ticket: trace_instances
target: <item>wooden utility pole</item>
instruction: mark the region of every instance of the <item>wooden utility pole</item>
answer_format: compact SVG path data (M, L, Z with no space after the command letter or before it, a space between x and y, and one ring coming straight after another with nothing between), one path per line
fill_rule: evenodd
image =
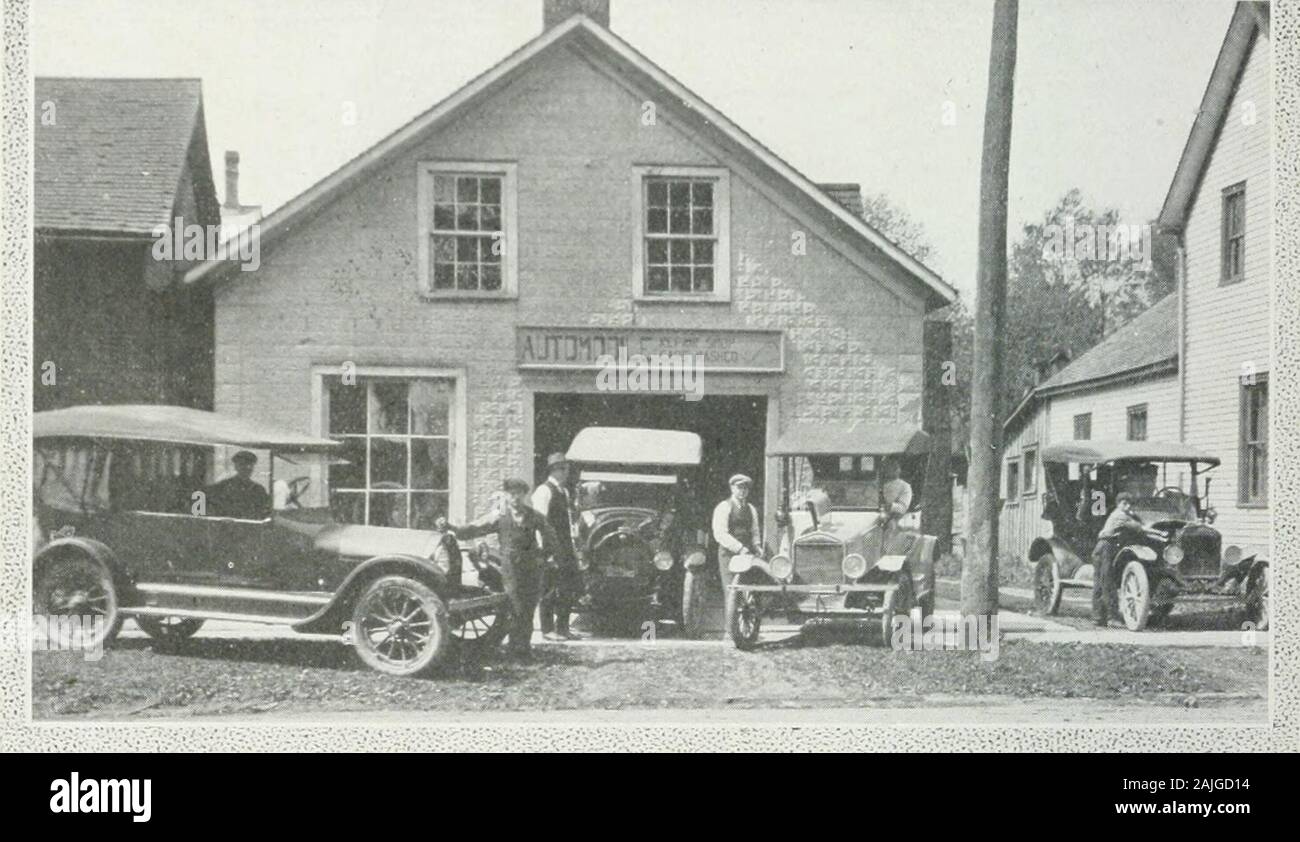
M998 530L1002 411L1000 397L1003 375L1003 343L1007 278L1007 201L1018 12L1018 0L995 0L984 131L984 143L980 187L979 249L974 327L974 370L972 382L969 522L969 548L962 570L962 614L967 615L996 615L998 599Z

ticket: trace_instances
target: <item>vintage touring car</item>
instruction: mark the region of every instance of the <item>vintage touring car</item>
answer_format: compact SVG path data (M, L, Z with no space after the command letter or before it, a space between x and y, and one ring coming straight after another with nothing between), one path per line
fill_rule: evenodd
M894 621L918 609L923 617L933 615L935 595L933 555L936 538L918 532L919 500L929 449L929 436L913 426L858 424L800 424L783 434L767 454L779 458L782 507L775 520L780 531L779 550L768 560L740 554L729 562L734 578L727 591L726 610L728 632L736 647L749 650L757 643L763 616L780 613L797 622L815 619L876 621L882 642L889 641ZM914 492L906 512L890 513L884 503L890 462Z
M680 593L686 569L705 565L703 536L695 519L697 511L693 481L701 456L701 438L693 432L669 430L610 427L586 427L576 435L565 456L578 470L576 550L592 615L610 622L620 618L625 625L666 620L680 621Z
M1204 493L1198 493L1203 475L1220 463L1218 458L1183 444L1142 441L1074 441L1048 446L1042 452L1047 488L1042 517L1052 524L1052 535L1034 539L1026 555L1034 566L1035 604L1045 615L1058 612L1064 588L1093 587L1092 553L1100 530L1120 491L1133 496L1133 513L1144 522L1141 534L1134 530L1120 540L1112 565L1112 606L1130 630L1140 630L1165 618L1180 597L1211 601L1243 601L1260 629L1268 626L1268 566L1266 549L1231 545L1223 549L1220 532L1211 525L1215 514L1208 501L1211 478L1204 477Z
M400 676L422 673L444 659L455 642L486 649L504 637L506 604L498 571L480 554L462 554L453 536L432 531L336 523L327 506L305 506L307 489L339 452L338 442L287 431L226 415L178 406L76 406L34 414L34 503L38 534L33 566L34 614L99 618L91 625L102 642L110 642L127 616L154 638L175 640L193 635L207 619L288 625L302 633L345 634L366 666ZM266 487L250 495L258 509L238 510L215 496L216 455L247 449L268 469ZM276 478L287 467L289 479Z

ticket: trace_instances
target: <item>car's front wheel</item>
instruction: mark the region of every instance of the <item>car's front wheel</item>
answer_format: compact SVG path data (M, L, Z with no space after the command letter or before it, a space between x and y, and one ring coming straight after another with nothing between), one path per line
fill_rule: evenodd
M33 584L33 614L41 617L48 625L50 643L60 649L90 650L109 644L120 630L122 619L118 611L117 597L110 572L103 564L83 553L68 553L45 561L36 571Z
M913 589L910 575L904 570L898 574L895 587L885 595L880 622L881 643L885 646L890 646L893 638L895 622L910 623L910 613L913 606Z
M1127 563L1121 574L1118 597L1118 608L1127 628L1133 631L1142 631L1147 625L1150 617L1151 605L1151 588L1148 574L1141 562L1134 560Z
M1253 572L1249 582L1248 591L1248 606L1251 620L1255 623L1256 629L1260 631L1268 630L1270 621L1269 584L1269 568L1267 564L1261 564Z
M757 595L751 592L745 592L729 587L726 594L726 612L728 620L728 631L734 645L740 650L751 650L756 646L761 629L761 618Z
M417 580L401 575L386 575L366 585L353 607L352 630L353 644L360 659L369 667L385 674L401 676L417 675L430 669L445 658L452 639L445 604L433 590Z
M204 620L199 618L165 617L140 616L135 618L137 625L150 637L161 642L174 642L190 638L203 626Z

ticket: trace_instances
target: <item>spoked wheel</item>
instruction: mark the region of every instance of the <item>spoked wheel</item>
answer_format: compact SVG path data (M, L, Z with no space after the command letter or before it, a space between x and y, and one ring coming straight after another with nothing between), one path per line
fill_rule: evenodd
M1120 581L1118 597L1118 608L1127 628L1133 631L1143 630L1149 622L1151 607L1151 591L1149 579L1146 569L1139 561L1130 561L1123 570Z
M199 618L140 616L135 618L137 625L152 638L161 642L174 642L187 639L195 634L204 624L204 620Z
M707 587L704 574L688 568L684 574L682 594L682 610L683 632L686 637L692 639L699 638L703 630L703 621L707 599Z
M451 629L451 634L461 648L477 654L496 648L506 636L508 629L508 612L503 608L500 613L489 614L472 617L461 618Z
M1269 568L1267 564L1262 564L1253 574L1250 580L1248 594L1248 605L1252 620L1259 631L1268 631L1270 619L1269 589Z
M444 658L452 640L445 605L435 592L421 582L401 575L390 575L379 578L366 587L354 606L352 631L354 646L359 657L369 667L385 674L403 676L416 675L429 669Z
M1054 556L1047 555L1042 557L1035 562L1034 577L1034 593L1035 605L1040 612L1045 615L1056 615L1059 610L1062 594L1062 588L1059 563Z
M84 555L69 555L47 561L37 572L33 586L33 613L47 619L51 644L61 649L93 649L111 642L121 627L122 619L119 615L115 591L110 573L104 565Z
M726 601L729 634L736 648L743 650L751 650L757 645L761 627L761 617L757 595L751 592L742 592L732 588L727 588Z
M910 575L905 570L897 575L896 587L886 594L880 621L881 644L890 647L896 618L903 622L910 622L910 614L913 604L913 590Z

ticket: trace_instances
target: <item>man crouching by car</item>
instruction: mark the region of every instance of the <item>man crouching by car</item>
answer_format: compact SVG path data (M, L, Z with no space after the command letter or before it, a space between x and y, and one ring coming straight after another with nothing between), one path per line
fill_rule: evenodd
M511 656L519 660L530 660L533 619L541 593L543 564L553 553L557 543L555 534L547 520L528 505L529 484L514 478L503 481L502 489L506 495L506 504L473 522L462 526L448 524L446 528L459 539L470 539L494 533L498 536L504 589L509 600L511 613L507 649Z

